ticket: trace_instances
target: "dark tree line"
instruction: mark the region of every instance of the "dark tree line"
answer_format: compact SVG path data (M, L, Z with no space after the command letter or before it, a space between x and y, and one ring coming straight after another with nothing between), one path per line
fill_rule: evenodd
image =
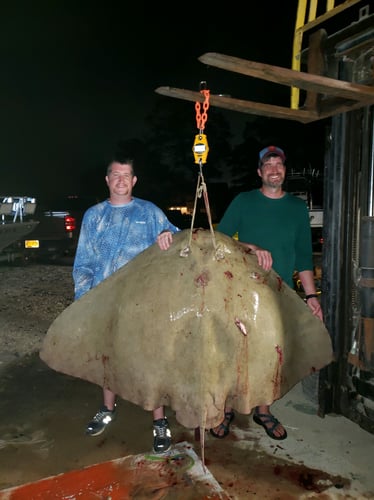
M219 218L234 195L240 191L253 188L259 185L259 179L257 173L259 150L270 144L274 144L284 149L287 157L287 170L295 172L313 168L323 172L325 123L318 122L310 125L304 125L297 122L248 115L243 118L242 136L233 141L229 118L224 110L210 107L204 132L207 136L209 147L207 162L203 167L204 179L207 185L210 203L213 207L215 216ZM117 151L135 157L138 183L134 190L136 196L152 200L162 208L166 210L168 206L189 203L194 199L199 171L199 166L195 164L192 148L195 136L198 133L194 103L162 97L160 96L147 118L143 138L123 138L117 145ZM105 197L107 193L103 178L105 174L105 166L98 167L91 171L83 183L100 197Z

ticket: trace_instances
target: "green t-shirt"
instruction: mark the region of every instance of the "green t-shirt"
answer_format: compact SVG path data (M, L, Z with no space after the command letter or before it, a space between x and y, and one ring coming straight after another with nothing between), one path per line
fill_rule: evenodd
M238 194L231 202L217 228L218 231L230 236L237 234L239 241L254 244L271 252L273 260L273 268L289 286L294 287L292 278L294 271L313 270L313 264L311 232L308 209L305 201L288 193L278 199L267 198L259 189Z

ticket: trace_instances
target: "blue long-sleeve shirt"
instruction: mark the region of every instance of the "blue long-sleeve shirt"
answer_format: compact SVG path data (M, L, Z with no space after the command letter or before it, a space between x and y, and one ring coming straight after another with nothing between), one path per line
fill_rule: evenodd
M157 236L163 231L168 230L175 234L179 229L171 223L161 209L151 202L134 197L131 202L123 205L113 205L107 200L91 207L85 212L82 222L76 254L73 269L73 277L75 289L75 299L77 299L108 277L144 250L156 242Z

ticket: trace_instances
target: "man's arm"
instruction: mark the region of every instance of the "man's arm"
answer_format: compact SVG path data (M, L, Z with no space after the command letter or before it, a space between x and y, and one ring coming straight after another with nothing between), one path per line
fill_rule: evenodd
M93 280L93 274L92 264L94 261L94 257L91 246L91 240L88 234L88 224L85 219L83 219L73 266L73 276L75 295L75 301L91 289Z
M306 297L313 295L317 295L315 285L314 277L313 272L309 270L299 272L299 277L303 287ZM323 322L323 315L320 303L317 297L311 297L306 300L307 305L311 309L312 313L316 316Z

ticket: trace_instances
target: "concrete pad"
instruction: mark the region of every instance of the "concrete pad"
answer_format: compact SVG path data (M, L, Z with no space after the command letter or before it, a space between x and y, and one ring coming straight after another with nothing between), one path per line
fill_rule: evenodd
M316 403L307 398L300 382L270 409L287 429L288 439L276 442L267 436L262 428L253 421L251 416L236 413L229 436L222 440L214 438L207 428L204 434L206 467L231 500L259 499L263 500L346 499L374 499L374 475L372 471L374 436L341 415L330 414L322 418L318 416ZM46 478L56 477L115 460L121 461L124 457L151 456L152 442L152 414L126 401L118 400L118 412L116 420L102 435L93 438L85 435L84 428L102 402L102 390L97 386L50 370L36 355L10 363L0 376L0 492L10 491L21 485L42 481ZM195 440L195 430L183 427L176 420L172 410L166 407L173 438L173 450L186 442L201 460L201 443ZM155 491L146 498L159 499L162 494L157 481ZM166 498L176 499L172 488L166 487ZM201 500L195 490L187 489L195 495L181 499ZM173 462L167 470L174 475ZM140 492L136 499L145 498ZM51 500L49 496L37 500ZM175 490L179 494L179 483ZM152 466L160 466L156 461Z

